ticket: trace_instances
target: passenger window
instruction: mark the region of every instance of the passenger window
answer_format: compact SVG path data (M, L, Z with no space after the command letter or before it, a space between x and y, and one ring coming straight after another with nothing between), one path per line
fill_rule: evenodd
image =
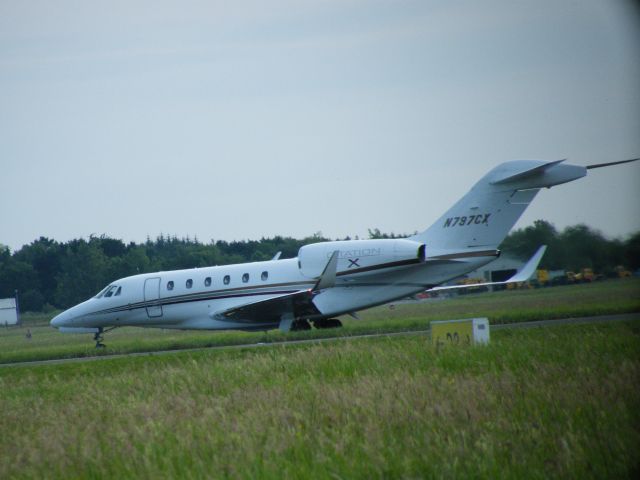
M186 282L186 288L188 288L188 289L192 288L193 284L193 280L192 279L188 279Z
M119 296L121 293L121 287L118 287L116 292L115 292L114 296Z
M249 280L249 275L248 273L244 273L242 277L242 281L243 283L247 283Z
M263 271L261 275L261 279L262 281L266 281L268 278L268 271Z
M167 290L173 290L174 286L174 282L173 281L169 281L167 284Z
M231 276L228 275L224 276L223 282L226 286L227 285L230 283L230 277Z
M211 277L206 277L204 283L205 286L208 287L210 286L212 282L211 281Z

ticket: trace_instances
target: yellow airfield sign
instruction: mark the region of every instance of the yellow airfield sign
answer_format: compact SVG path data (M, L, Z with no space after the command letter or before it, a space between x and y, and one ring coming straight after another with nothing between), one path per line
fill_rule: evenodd
M440 348L448 345L459 346L481 344L485 344L489 343L489 324L487 318L473 318L468 319L441 321L432 321L430 324L432 345Z

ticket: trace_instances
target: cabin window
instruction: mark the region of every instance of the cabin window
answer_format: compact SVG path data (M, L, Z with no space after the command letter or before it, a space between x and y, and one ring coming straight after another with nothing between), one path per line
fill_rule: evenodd
M174 286L174 282L173 281L169 281L167 284L167 290L173 290Z
M121 287L118 287L114 295L115 296L119 296L121 293L121 289L122 291Z
M193 284L193 280L192 279L188 279L186 282L186 288L188 288L188 289L192 288Z
M206 277L204 283L205 287L209 287L210 286L212 282L211 277Z
M268 271L263 271L261 275L261 279L262 281L266 281L268 278Z
M224 284L227 285L230 283L230 277L231 276L228 275L224 276L223 281Z
M244 273L242 277L242 281L243 283L247 283L249 280L249 275L248 273Z

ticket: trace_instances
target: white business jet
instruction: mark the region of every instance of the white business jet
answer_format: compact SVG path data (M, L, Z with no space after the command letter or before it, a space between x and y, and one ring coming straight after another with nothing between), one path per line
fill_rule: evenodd
M334 241L305 245L299 251L297 258L193 269L141 274L114 281L94 297L59 314L51 322L52 326L69 333L93 333L97 348L102 346L102 333L121 326L155 327L169 329L222 330L264 330L279 328L283 331L310 329L312 324L317 328L329 328L342 326L337 317L406 297L428 290L443 289L442 284L491 262L500 255L498 246L541 188L550 187L584 177L589 169L639 160L634 159L584 167L567 164L562 161L512 161L497 166L487 174L463 197L428 229L405 239L386 239ZM542 246L521 271L504 283L524 281L533 273L544 252Z

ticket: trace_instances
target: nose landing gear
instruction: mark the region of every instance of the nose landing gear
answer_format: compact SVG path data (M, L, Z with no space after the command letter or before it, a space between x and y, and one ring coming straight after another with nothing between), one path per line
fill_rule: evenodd
M96 344L95 348L104 348L107 346L106 345L102 343L103 337L103 329L104 328L100 327L94 336L94 340L96 341Z
M104 334L118 327L113 327L106 330L103 329L103 327L98 327L98 331L94 334L94 341L96 341L95 349L96 348L104 348L107 346L101 342L104 340L103 335Z

